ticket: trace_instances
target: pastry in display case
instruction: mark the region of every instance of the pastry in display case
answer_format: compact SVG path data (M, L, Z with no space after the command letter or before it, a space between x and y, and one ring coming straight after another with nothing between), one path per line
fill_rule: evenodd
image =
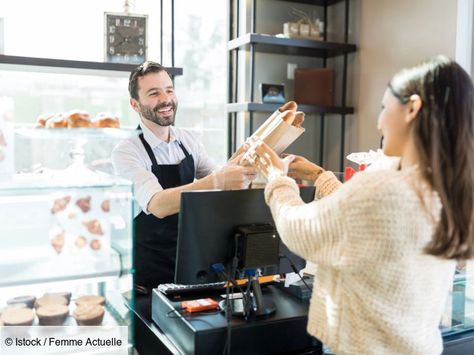
M121 140L138 133L134 130L111 128L61 128L49 130L30 127L15 128L15 174L10 178L0 182L0 269L0 323L7 325L37 325L42 326L63 325L76 327L80 325L105 325L130 326L133 319L129 310L129 303L133 308L133 284L132 265L133 243L132 227L133 215L132 183L110 174L109 158L112 149ZM130 352L133 344L133 332L128 331ZM107 161L101 165L93 164L95 160ZM57 119L57 115L53 115L44 122Z

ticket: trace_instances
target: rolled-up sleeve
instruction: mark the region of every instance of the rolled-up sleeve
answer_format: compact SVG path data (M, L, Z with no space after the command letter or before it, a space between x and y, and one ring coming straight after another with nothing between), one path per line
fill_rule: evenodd
M143 157L143 154L140 155L139 148L129 141L124 141L115 148L112 153L112 161L114 168L116 174L132 182L134 191L134 196L141 209L147 214L150 214L147 207L152 197L158 192L162 191L163 189L155 175L151 171L151 163L146 161L147 157Z

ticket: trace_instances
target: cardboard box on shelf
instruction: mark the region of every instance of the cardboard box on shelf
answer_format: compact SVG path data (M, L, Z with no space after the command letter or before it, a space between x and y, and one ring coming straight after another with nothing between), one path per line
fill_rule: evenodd
M295 71L295 91L294 89L295 101L299 104L303 104L325 106L333 106L333 76L334 78L333 70L328 68L297 68Z

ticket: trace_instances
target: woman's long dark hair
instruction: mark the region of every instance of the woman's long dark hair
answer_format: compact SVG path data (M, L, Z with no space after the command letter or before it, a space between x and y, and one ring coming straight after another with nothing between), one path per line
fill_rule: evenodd
M441 215L432 240L424 250L429 254L450 259L466 259L474 256L474 94L473 82L467 73L455 62L444 56L437 56L413 68L404 70L394 76L389 85L390 92L402 102L406 103L411 95L416 94L421 97L422 106L414 123L415 142L420 162L420 167L424 178L438 194L442 203Z

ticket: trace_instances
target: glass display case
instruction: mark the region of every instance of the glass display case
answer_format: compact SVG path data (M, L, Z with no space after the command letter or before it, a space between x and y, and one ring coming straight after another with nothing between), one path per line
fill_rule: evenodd
M474 330L474 262L470 261L464 262L464 261L457 264L452 288L449 295L441 323L441 329L442 333L445 337L461 333L472 330Z
M103 301L103 319L93 325L109 325L128 326L129 352L132 353L133 341L133 318L129 310L133 305L133 271L132 267L133 243L133 211L132 184L111 174L110 154L112 149L120 140L137 133L135 130L115 129L50 129L16 128L15 133L15 165L17 173L7 180L0 183L0 315L17 297L28 296L27 299L36 299L36 307L39 300L54 294L70 294L67 317L57 325L79 325L77 309L78 299L83 296L99 296ZM32 325L42 325L37 308Z

